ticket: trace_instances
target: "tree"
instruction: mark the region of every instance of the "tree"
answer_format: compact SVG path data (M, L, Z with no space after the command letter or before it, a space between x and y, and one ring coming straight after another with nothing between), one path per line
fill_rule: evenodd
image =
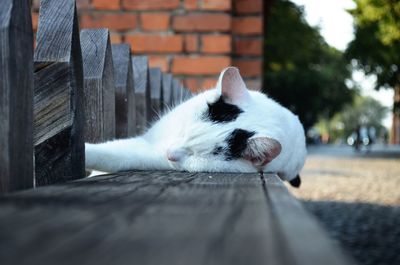
M388 108L384 106L378 101L370 97L365 97L357 95L351 104L346 104L344 108L331 119L329 121L325 120L320 120L317 126L320 130L329 134L332 142L339 139L345 139L354 132L357 126L375 127L377 135L382 135L386 130L382 123L388 112Z
M320 35L318 29L310 26L304 19L303 10L291 2L284 0L276 0L271 8L266 23L266 37L264 46L265 56L264 88L267 94L296 113L306 129L312 126L320 116L330 118L341 109L344 104L351 101L353 92L345 84L346 79L350 79L350 71L347 66L347 62L343 57L341 52L329 46Z
M376 89L385 88L390 88L395 89L395 93L399 95L397 100L394 103L393 113L398 122L400 118L400 24L400 1L394 0L353 0L356 4L356 8L349 11L353 16L355 21L355 39L350 43L346 52L347 59L356 61L356 66L367 74L372 74L377 76ZM396 128L398 136L400 128Z

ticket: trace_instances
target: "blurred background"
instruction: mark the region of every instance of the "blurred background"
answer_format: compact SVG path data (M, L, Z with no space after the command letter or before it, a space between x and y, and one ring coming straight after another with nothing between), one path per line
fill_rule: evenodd
M335 239L361 264L400 264L400 15L400 1L395 0L157 0L77 0L81 28L95 28L106 27L111 30L111 42L116 43L126 42L131 44L133 54L147 54L151 67L158 67L181 78L187 88L196 91L213 87L221 69L230 65L238 66L250 89L261 90L297 114L305 127L309 154L302 176L303 182L301 189L292 191L321 221ZM39 1L33 0L33 25L37 28Z

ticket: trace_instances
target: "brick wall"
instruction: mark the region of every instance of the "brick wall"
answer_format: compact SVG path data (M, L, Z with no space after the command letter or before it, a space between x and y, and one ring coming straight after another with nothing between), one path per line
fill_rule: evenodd
M133 54L145 54L149 56L151 67L159 66L164 71L169 71L182 78L186 86L194 91L203 88L209 88L215 85L216 79L221 69L230 65L234 65L238 67L251 88L258 89L261 84L262 60L262 36L263 32L262 9L262 0L77 0L81 28L98 28L105 27L111 29L111 42L116 43L124 42L131 43ZM38 0L33 0L33 25L37 27Z

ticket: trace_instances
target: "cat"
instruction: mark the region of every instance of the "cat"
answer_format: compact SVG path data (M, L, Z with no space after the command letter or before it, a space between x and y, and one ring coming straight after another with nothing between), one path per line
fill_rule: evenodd
M281 179L289 181L294 186L299 187L301 182L298 174L305 162L306 150L304 130L298 118L290 111L260 92L248 90L237 68L229 67L222 71L219 77L216 88L201 93L187 100L164 115L145 133L141 136L95 144L86 143L86 168L90 170L98 170L108 172L137 169L142 170L174 170L194 172L276 172Z

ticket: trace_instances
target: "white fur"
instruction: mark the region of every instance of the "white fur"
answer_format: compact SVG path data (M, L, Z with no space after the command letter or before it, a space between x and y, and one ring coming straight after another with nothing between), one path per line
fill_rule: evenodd
M235 121L224 123L217 123L205 122L202 117L208 108L207 103L215 102L224 91L221 92L221 76L217 88L199 94L176 107L166 114L149 129L144 135L129 139L117 140L99 144L86 144L86 168L109 172L134 169L149 170L165 170L170 169L194 172L204 171L209 172L256 172L260 170L250 162L244 159L225 161L223 155L216 156L211 154L216 145L221 145L234 129L241 129L257 132L253 137L269 137L278 141L282 148L281 153L261 169L265 172L277 172L282 179L289 180L295 178L303 166L306 158L306 152L304 130L297 116L260 92L246 90L245 97L235 98L233 103L244 111ZM221 73L222 76L226 70Z

